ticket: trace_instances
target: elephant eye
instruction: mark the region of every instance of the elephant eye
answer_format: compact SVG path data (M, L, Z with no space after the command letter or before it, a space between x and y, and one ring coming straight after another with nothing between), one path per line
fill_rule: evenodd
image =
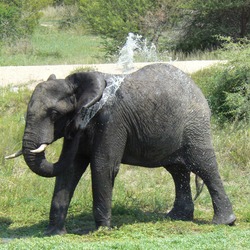
M53 122L57 120L59 117L60 113L59 112L55 110L51 110L50 117Z

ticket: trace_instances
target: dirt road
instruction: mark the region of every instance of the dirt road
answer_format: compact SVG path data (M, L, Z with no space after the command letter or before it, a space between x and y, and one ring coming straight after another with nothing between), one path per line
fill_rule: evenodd
M49 77L50 74L55 74L59 78L64 78L68 75L74 70L81 68L92 68L99 71L106 73L122 73L122 69L116 64L96 64L92 65L81 64L77 65L60 65L26 66L12 66L0 67L0 86L15 85L26 84L30 87L33 88L36 84L45 80ZM208 60L204 61L183 61L167 62L179 68L185 72L189 74L202 69L206 68L222 61L215 60ZM134 71L150 63L134 63L134 67L132 71Z

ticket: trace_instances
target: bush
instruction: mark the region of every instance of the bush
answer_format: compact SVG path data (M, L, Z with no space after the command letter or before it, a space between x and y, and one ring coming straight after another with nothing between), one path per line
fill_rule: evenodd
M82 27L82 30L84 30L83 28L84 24L82 23L81 22L81 17L79 9L77 5L63 5L64 12L63 10L61 17L61 19L59 22L59 29L63 30L73 28L78 28Z
M22 1L6 0L1 0L0 5L0 42L10 42L12 43L18 40L18 39L26 37L32 34L39 21L39 19L41 16L40 10L52 2L52 0L44 0L38 1L26 0Z
M249 65L237 62L231 62L225 65L222 65L200 72L193 76L196 80L197 84L201 87L208 101L213 113L219 120L222 124L226 121L243 121L250 122L250 67Z
M210 0L206 1L194 0L190 0L184 5L187 10L187 16L183 20L183 24L181 24L181 31L179 34L179 38L176 44L176 50L188 53L198 50L213 50L221 47L222 41L216 37L219 35L232 37L235 41L240 38L249 37L250 31L250 27L249 23L250 19L250 6L249 1L240 0L230 1L226 1Z
M19 33L18 29L17 24L21 17L18 8L14 6L8 6L7 4L3 3L0 2L0 41L3 41Z

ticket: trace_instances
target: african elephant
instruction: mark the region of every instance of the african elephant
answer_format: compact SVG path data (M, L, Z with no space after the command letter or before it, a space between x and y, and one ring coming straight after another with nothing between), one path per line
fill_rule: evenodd
M215 155L211 140L210 123L210 111L206 100L200 90L188 76L180 70L171 65L158 63L146 66L136 72L126 75L114 75L97 72L88 72L74 73L63 79L57 79L53 74L48 80L37 85L28 104L26 124L23 139L23 146L19 154L23 154L25 161L32 171L41 176L48 177L56 177L55 187L51 205L49 225L46 234L62 234L66 232L64 224L69 204L79 180L89 164L91 169L93 200L93 213L97 229L101 226L110 227L111 221L111 206L113 185L121 163L153 168L162 166L168 170L172 176L175 184L175 200L173 208L168 214L169 218L184 220L192 220L194 209L190 186L190 172L196 173L204 182L210 193L214 210L213 223L233 225L236 218L232 210L232 206L226 194L219 174ZM65 138L59 161L53 164L47 161L44 153L46 146L61 137Z

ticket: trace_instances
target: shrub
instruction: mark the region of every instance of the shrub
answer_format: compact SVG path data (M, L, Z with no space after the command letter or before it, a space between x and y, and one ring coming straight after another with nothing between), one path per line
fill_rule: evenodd
M208 69L195 73L193 77L196 83L200 86L208 101L214 115L219 119L220 123L224 123L226 121L232 122L237 121L244 121L250 124L250 56L250 41L247 39L241 39L237 42L233 42L230 37L218 37L223 43L223 47L217 52L220 58L229 59L228 63L220 64Z
M19 33L17 25L18 20L21 18L20 13L17 7L13 6L8 6L7 4L3 3L0 2L0 41L3 41Z
M202 89L208 101L213 113L220 121L222 123L226 121L243 121L250 122L250 67L249 65L237 62L231 62L225 65L219 65L213 68L200 72L193 76L198 84Z
M61 20L59 22L59 29L60 29L77 28L78 25L80 27L83 26L85 25L81 23L81 17L79 9L77 5L64 5L63 8L64 10L61 16Z
M249 37L250 6L249 1L241 0L230 1L226 0L222 1L214 0L203 1L197 0L187 0L183 5L187 12L187 16L183 20L183 24L181 24L181 31L179 34L179 38L176 44L176 50L188 53L198 50L211 50L218 48L222 45L222 41L216 37L219 35L228 36L232 37L235 41L240 38Z
M41 16L40 10L52 2L52 0L43 0L39 1L27 0L22 1L8 0L2 0L0 3L0 42L13 42L21 38L27 37L32 34L34 30L38 23L39 19Z

